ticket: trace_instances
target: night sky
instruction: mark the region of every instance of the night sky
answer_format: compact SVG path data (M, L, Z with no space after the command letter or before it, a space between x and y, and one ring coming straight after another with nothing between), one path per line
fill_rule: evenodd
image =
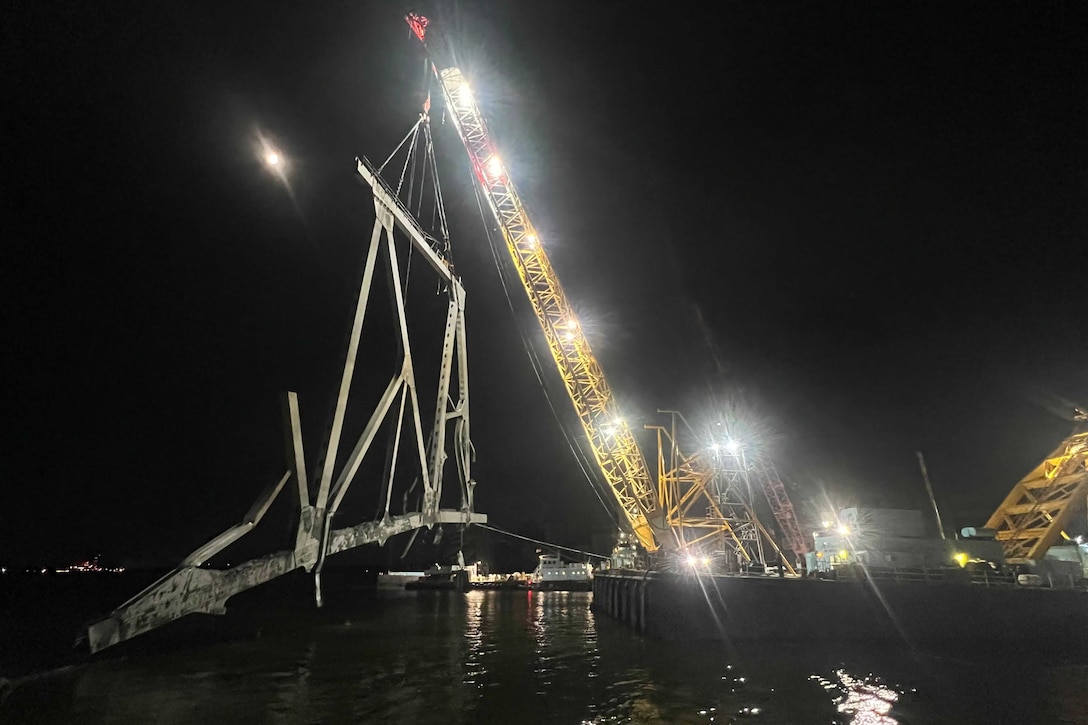
M982 523L1018 479L1071 431L1070 407L1088 403L1085 264L1088 222L1088 10L1080 3L457 3L434 14L451 32L499 147L633 426L660 421L657 408L680 408L697 423L728 403L759 422L800 506L807 500L922 507L926 502L913 452L924 451L939 499L956 527ZM279 3L13 3L2 19L3 317L3 445L0 563L66 562L98 553L112 561L172 562L240 518L259 491L283 471L279 392L298 390L311 455L330 413L374 209L353 157L385 158L417 118L423 57L397 3ZM478 507L500 526L583 547L612 528L562 436L523 349L524 305L511 314L486 244L463 150L450 127L433 119L457 265L466 285ZM291 192L263 167L257 151L262 134L288 157ZM348 511L370 517L366 501Z

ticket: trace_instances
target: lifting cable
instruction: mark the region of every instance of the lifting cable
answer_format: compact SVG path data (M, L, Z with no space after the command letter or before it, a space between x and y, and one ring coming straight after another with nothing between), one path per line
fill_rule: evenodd
M429 126L423 113L406 135L378 169L380 173L408 143L407 154L396 187L395 196L399 199L407 177L408 184L406 206L410 213L415 192L416 170L420 136L419 131L423 127L425 140L424 148L430 149ZM414 246L409 244L407 257L404 266L402 285L402 295L406 296L410 285ZM419 206L421 209L427 179L428 161L433 165L433 152L424 154L420 176ZM383 474L383 480L390 469L396 434L394 427L387 438ZM384 504L388 509L389 496L385 494L390 482L384 479L379 492L375 517L376 519ZM436 205L441 203L440 191L437 187L437 176L436 169L432 169L431 176L436 187ZM418 477L409 490L405 492L405 510L407 510L407 497L418 482ZM441 220L445 220L444 208L441 212ZM416 217L417 221L419 217L418 211Z
M563 546L556 544L513 533L487 524L475 524L475 526L491 531L551 548L559 549L606 560L612 557L570 547Z
M488 216L485 214L478 186L473 179L472 185L491 254L497 270L506 301L514 319L524 346L539 384L554 418L558 424L575 459L598 499L605 509L616 528L623 528L618 520L612 507L605 500L601 492L602 485L598 479L590 473L585 454L568 430L568 426L560 416L549 391L540 361L532 341L526 333L524 322L520 319L514 306L507 282L508 273L503 263L504 259L499 252L492 236Z

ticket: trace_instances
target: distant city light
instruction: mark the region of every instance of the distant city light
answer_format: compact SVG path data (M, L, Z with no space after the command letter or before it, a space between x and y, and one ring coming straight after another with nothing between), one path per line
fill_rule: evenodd
M58 574L66 574L75 573L79 574L94 573L122 573L125 571L124 567L104 567L100 565L98 556L95 556L93 559L81 562L65 567L53 569L52 572ZM40 571L43 575L50 572L44 568Z

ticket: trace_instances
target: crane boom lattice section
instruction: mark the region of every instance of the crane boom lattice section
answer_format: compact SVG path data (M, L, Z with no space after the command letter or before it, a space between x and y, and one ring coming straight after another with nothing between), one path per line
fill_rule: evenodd
M753 468L753 474L764 493L779 528L783 546L793 551L795 555L801 556L813 548L810 540L803 534L794 509L776 467L771 461L757 461Z
M649 470L632 432L624 420L605 377L523 205L489 135L485 121L459 68L435 66L448 112L464 144L484 197L500 228L509 253L542 330L550 352L577 414L598 466L633 532L646 550L655 551L658 547L647 516L655 510L655 493Z
M1088 499L1088 430L1069 437L1016 485L987 523L985 527L996 530L996 538L1003 544L1007 561L1014 562L1041 559L1049 548L1057 542L1061 534Z

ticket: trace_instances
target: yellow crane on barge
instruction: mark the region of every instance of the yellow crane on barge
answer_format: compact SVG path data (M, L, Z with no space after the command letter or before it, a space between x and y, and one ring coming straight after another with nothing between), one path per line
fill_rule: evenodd
M412 13L405 20L426 48L444 100L446 111L465 147L480 191L502 234L506 246L597 465L627 527L645 550L704 548L707 541L730 542L744 559L752 559L736 531L738 501L729 502L715 482L715 456L708 451L686 455L678 450L675 422L671 429L658 427L658 454L654 476L608 384L603 371L497 149L471 86L456 62L449 39L435 33L428 18ZM810 549L777 471L768 463L755 472L787 545L798 557ZM791 563L756 517L750 501L743 505L743 526L772 544L789 573L795 573Z

